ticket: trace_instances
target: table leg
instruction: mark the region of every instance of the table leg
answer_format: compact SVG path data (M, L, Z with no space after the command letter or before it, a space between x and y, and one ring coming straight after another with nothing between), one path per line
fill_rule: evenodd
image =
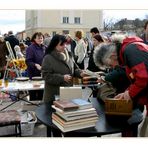
M47 137L51 137L51 131L52 133L51 127L48 127L47 125Z
M60 130L58 129L53 128L51 129L53 137L62 137L62 134Z
M47 126L47 137L53 137L51 136L56 137L62 137L61 131L57 129L52 129L51 127Z

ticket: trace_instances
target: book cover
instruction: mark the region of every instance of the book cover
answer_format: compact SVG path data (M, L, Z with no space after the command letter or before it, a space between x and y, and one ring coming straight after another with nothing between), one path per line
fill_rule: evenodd
M56 110L56 112L58 112L62 114L67 116L74 115L78 115L92 113L96 113L96 109L92 107L92 108L85 109L81 110L82 109L78 110L80 109L72 111L63 111L63 110L59 108L54 105L52 105L52 108Z
M98 84L98 82L96 81L83 81L83 84L86 85L94 84Z
M99 77L100 75L98 73L90 71L90 70L87 69L83 72L88 76L94 76Z
M67 121L70 121L80 119L91 117L98 117L97 113L96 112L92 113L85 114L79 115L69 115L69 116L58 113L60 112L56 112L54 113L60 116L60 117Z
M60 87L60 98L64 100L69 100L77 98L82 98L83 93L82 92L82 87L78 86L76 87L72 86L74 87Z
M79 106L73 102L69 100L56 100L58 101L54 101L53 104L57 107L63 110L64 111L71 110L75 110L79 108Z
M71 101L79 106L79 110L80 109L92 108L93 106L91 105L93 104L84 99L78 98L76 99L72 99Z
M87 76L82 78L84 82L85 81L97 81L99 79L95 76Z

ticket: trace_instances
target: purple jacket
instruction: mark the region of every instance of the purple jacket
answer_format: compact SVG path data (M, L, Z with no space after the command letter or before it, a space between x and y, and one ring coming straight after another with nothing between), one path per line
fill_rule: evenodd
M34 43L32 43L26 50L26 59L27 69L28 75L30 79L35 76L41 76L41 71L40 71L35 67L35 63L36 64L42 65L42 61L45 53L46 46L43 45L39 46L38 44Z

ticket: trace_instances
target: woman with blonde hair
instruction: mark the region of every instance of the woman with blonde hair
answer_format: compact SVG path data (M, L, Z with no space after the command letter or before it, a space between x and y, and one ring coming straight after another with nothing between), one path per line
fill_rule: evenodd
M87 46L85 42L84 41L83 36L83 32L80 30L75 32L76 46L74 51L75 53L75 61L79 67L80 69L84 69L85 68L84 65L84 59L86 55L87 51Z

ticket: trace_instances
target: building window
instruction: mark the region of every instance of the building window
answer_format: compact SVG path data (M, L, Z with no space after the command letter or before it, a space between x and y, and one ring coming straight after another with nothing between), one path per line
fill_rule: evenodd
M75 25L76 24L80 24L80 17L75 17L74 20Z
M69 17L63 17L63 23L64 23L68 24L69 22Z
M63 34L69 34L69 30L63 30Z

